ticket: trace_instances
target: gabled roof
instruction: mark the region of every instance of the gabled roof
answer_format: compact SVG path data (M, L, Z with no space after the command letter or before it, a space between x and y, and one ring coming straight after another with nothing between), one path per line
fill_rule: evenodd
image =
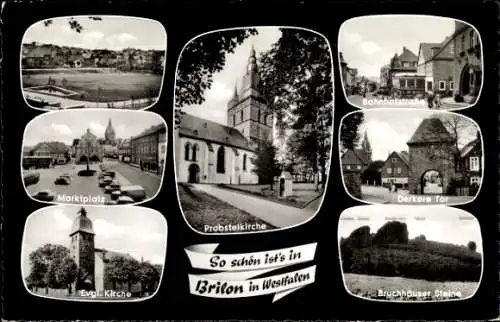
M420 44L419 53L419 57L422 56L423 56L424 62L426 62L430 60L433 56L433 53L432 48L440 48L442 44L438 43L422 43Z
M44 145L46 145L50 151L50 152L55 153L65 153L68 149L68 147L62 142L41 142L37 144L30 150L32 151L37 149Z
M342 156L342 158L349 153L351 153L359 159L361 163L366 165L367 164L369 163L369 159L367 155L364 150L360 149L355 149L353 150L347 150Z
M395 156L402 160L408 167L409 165L409 155L407 151L403 151L397 152L399 151L393 151L388 157L386 161L384 162L387 162L392 158Z
M166 131L166 127L164 123L162 121L162 123L155 125L152 126L148 128L139 134L131 138L130 141L132 141L135 139L149 135L153 133L162 131Z
M407 143L408 145L424 143L454 142L454 139L445 127L442 122L439 118L425 118L420 124L409 141Z
M466 157L477 145L481 143L481 141L478 137L467 144L461 149L460 154L462 158Z
M198 117L188 114L181 115L181 122L179 128L179 135L186 137L195 138L206 141L225 145L252 151L254 150L249 145L248 141L239 130L228 126Z
M405 47L403 47L403 51L401 55L398 56L400 62L408 62L417 61L417 59L418 57L410 50Z

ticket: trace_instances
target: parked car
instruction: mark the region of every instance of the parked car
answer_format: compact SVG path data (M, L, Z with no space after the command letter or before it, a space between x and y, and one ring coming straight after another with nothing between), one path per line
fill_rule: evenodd
M119 190L112 191L111 194L111 199L113 200L117 200L121 195L122 197L122 194L120 190L118 189Z
M59 185L69 185L70 183L70 179L68 177L64 176L59 176L54 182L54 184Z
M32 195L32 199L33 198L40 201L53 201L55 197L55 193L48 189L47 190L43 190L36 193L37 194Z
M36 172L33 172L29 173L25 173L23 176L23 181L25 186L27 186L38 183L40 179L40 173Z
M105 176L99 180L99 187L104 187L112 183L113 179L109 176Z
M114 181L107 185L105 187L105 193L111 193L115 191L120 190L120 184Z
M117 203L117 201L115 200L106 200L105 203L105 205L116 205Z
M71 175L68 173L65 173L59 177L66 178L71 181L72 179Z
M146 194L144 189L142 186L136 185L133 185L129 186L124 186L120 187L120 191L122 196L127 196L131 198L136 202L144 200L146 198Z
M131 197L127 196L120 196L116 202L116 204L130 204L134 203L134 201Z

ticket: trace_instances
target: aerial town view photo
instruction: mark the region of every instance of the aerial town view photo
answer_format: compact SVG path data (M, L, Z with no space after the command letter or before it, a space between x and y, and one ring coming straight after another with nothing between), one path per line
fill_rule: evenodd
M120 16L75 16L73 17L60 17L40 21L30 26L24 35L21 50L21 70L23 94L26 101L31 107L44 110L54 110L91 107L96 108L144 109L153 105L158 99L161 91L166 55L166 32L161 23L150 19Z
M370 203L427 204L464 204L472 201L478 193L482 184L484 158L483 145L480 129L473 120L459 114L448 112L438 112L416 109L390 109L386 108L353 112L345 116L341 122L339 141L344 186L351 197Z
M157 194L161 186L164 170L167 146L166 123L160 116L152 112L99 109L77 110L52 112L38 116L27 125L23 140L22 163L22 176L26 191L32 198L42 202L55 203L115 205L136 203L149 200Z
M360 108L393 107L403 107L433 109L461 109L474 105L480 94L482 86L483 66L481 39L476 29L468 23L455 19L431 16L409 15L375 15L350 19L341 26L339 33L339 57L343 90L349 103Z
M400 207L393 205L352 206L341 214L338 229L338 238L341 267L345 288L351 295L371 300L399 302L431 302L457 300L464 300L475 295L481 282L483 270L483 255L481 229L476 218L468 212L457 208L436 206L426 208L415 206Z
M167 224L163 215L154 210L141 207L122 207L119 212L114 208L93 206L83 207L71 205L61 205L42 208L28 217L23 235L21 268L25 287L33 295L56 299L84 301L135 301L152 297L159 287L163 272L167 242Z
M308 30L289 28L264 27L217 31L194 38L181 53L176 76L174 150L177 190L181 208L188 224L196 231L207 234L255 232L291 227L305 222L312 218L320 208L326 188L332 147L333 90L331 49L325 37ZM199 55L207 58L200 61Z

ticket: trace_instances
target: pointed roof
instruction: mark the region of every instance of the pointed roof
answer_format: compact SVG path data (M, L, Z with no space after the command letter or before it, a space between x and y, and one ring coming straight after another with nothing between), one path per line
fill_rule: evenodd
M431 117L423 120L417 128L410 140L407 143L407 145L412 145L430 143L455 142L455 140L448 131L440 119L436 117Z
M409 165L409 155L407 151L403 151L397 152L399 151L393 151L392 154L391 152L385 162L387 162L395 156L399 157L408 167Z
M93 225L91 221L87 216L87 212L86 212L85 208L82 207L78 213L79 215L73 222L70 234L70 236L74 235L75 233L82 232L86 232L84 233L95 235L94 231L93 230Z
M422 43L420 44L419 53L419 57L422 56L425 62L429 61L433 56L433 53L432 48L440 48L442 44L438 43Z

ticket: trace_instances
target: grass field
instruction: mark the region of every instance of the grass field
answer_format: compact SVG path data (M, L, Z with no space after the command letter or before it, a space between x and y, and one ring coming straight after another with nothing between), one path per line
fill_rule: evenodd
M71 99L95 102L110 102L121 101L144 98L154 98L159 97L162 79L162 75L153 74L128 72L88 73L55 73L43 73L23 75L23 88L46 85L48 84L49 77L55 80L55 85L81 93Z
M275 227L248 213L232 206L208 194L190 189L188 185L183 184L179 184L178 189L180 201L184 215L189 224L196 230L204 233L207 232L206 226L213 227L217 225L221 225L254 224L266 225L266 229L275 229ZM242 231L234 231L237 232L244 232ZM230 231L226 233L232 233Z
M413 279L398 277L389 277L353 274L344 274L344 277L347 290L354 295L369 299L373 299L391 301L444 301L452 299L464 299L474 295L480 283L475 282L434 282L423 280ZM390 297L377 295L380 290L385 291L395 291L430 292L430 296L420 297L414 297L394 296ZM436 294L440 291L445 292L460 292L460 297L452 298L445 296L447 294Z

